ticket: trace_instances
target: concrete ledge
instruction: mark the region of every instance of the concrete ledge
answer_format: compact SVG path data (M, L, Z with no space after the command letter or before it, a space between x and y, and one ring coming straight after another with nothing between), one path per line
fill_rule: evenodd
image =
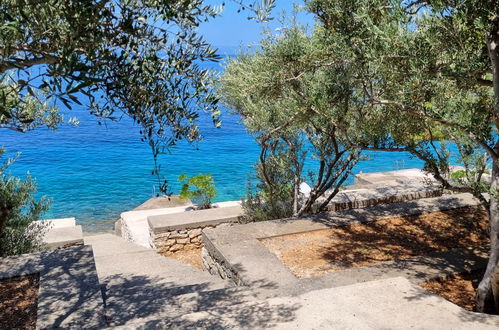
M103 301L92 252L92 248L88 246L77 246L68 248L23 255L0 259L0 279L23 275L39 273L40 282L38 302L37 329L69 328L80 329L100 329L106 327Z
M54 248L65 247L76 245L84 245L82 227L79 225L72 227L56 227L49 230L44 237L44 241L50 248Z
M243 214L242 206L233 206L231 207L227 207L215 208L203 210L191 211L180 213L150 216L149 215L148 220L150 231L155 234L159 234L176 230L181 230L205 227L206 226L215 226L222 223L237 222Z
M46 223L48 223L51 227L52 228L71 227L75 227L76 225L76 219L73 217L69 217L71 218L65 218L49 219L39 220Z
M148 217L172 214L179 214L187 212L190 212L193 207L192 205L190 206L185 206L165 208L145 210L140 210L123 212L119 221L119 224L121 235L124 239L131 242L150 249L152 246L150 242L150 230L148 221ZM213 206L219 208L225 208L235 206L240 206L240 201L229 201L227 202L222 202L214 203Z
M379 183L392 182L414 184L414 183L421 184L426 184L429 182L437 182L432 175L425 172L420 169L412 168L414 169L408 169L398 170L383 172L361 173L355 175L355 184L362 185L366 185Z
M373 187L369 187L342 191L337 194L328 205L328 210L333 211L337 211L358 208L362 208L391 203L405 202L425 198L437 197L442 195L442 188L436 185L408 184L395 184L378 186L377 184Z

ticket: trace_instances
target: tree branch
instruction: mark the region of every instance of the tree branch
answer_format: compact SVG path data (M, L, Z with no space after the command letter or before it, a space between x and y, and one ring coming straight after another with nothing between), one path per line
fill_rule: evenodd
M46 55L41 57L28 59L10 60L4 60L0 61L0 74L8 70L19 68L26 68L37 65L46 64L48 65L57 63L60 59L58 57L50 55Z

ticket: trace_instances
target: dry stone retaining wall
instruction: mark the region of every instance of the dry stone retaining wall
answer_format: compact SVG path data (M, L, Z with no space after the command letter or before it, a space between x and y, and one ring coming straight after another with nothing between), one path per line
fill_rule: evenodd
M160 253L183 251L203 247L202 230L205 228L216 228L230 225L230 223L223 223L216 225L208 225L195 228L175 230L173 230L157 234L152 231L150 233L150 241L151 247Z

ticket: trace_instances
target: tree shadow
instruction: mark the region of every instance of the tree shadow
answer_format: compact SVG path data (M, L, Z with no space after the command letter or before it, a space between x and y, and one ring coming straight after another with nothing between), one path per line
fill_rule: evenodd
M321 247L317 250L319 257L333 269L342 269L359 266L365 266L388 261L397 260L457 249L465 249L488 246L490 244L487 229L488 224L486 211L479 207L471 207L452 209L454 205L449 202L447 211L432 213L427 213L391 218L377 214L385 212L386 207L377 212L367 214L359 210L351 210L345 213L345 217L322 215L319 221L329 221L330 229L324 230L324 239ZM405 210L410 209L412 203L404 203L405 205L392 205L390 214L404 214ZM400 212L396 208L401 208Z
M293 321L295 317L295 311L301 307L295 303L271 305L268 301L258 298L255 293L247 288L235 287L212 289L209 283L204 283L188 285L179 285L172 281L167 281L163 278L155 276L138 276L128 277L119 274L107 278L106 301L106 308L108 312L109 325L131 325L135 328L214 328L262 328ZM251 287L271 287L273 283L264 283L259 281Z
M440 296L434 294L420 287L414 286L409 290L404 292L405 296L403 298L409 301L426 301L430 306L436 301L440 304L450 306L445 309L455 315L462 323L463 327L469 326L471 328L476 328L478 324L491 326L492 327L499 327L499 316L484 313L472 312L464 309Z
M90 247L81 246L44 252L40 254L39 264L40 284L38 306L38 314L37 327L46 328L63 328L80 327L85 324L88 328L99 328L105 325L103 303L93 257L93 253Z

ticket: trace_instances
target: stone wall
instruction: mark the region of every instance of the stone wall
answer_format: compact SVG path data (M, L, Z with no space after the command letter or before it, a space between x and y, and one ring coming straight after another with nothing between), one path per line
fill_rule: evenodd
M227 267L221 259L214 256L210 254L206 247L203 247L201 251L201 259L203 267L207 271L212 275L217 276L221 278L230 280L237 285L244 285L244 283L238 278L237 274L231 271L229 267Z
M361 189L339 192L328 205L327 209L332 212L353 209L365 208L385 204L404 202L426 198L441 197L443 192L440 186L409 185L400 185L387 186L368 189Z
M157 234L154 234L154 232L150 231L150 245L159 253L177 252L178 251L194 249L203 247L202 230L205 228L216 228L230 225L230 223L222 223L217 225L209 225L186 229L174 230L169 231Z

